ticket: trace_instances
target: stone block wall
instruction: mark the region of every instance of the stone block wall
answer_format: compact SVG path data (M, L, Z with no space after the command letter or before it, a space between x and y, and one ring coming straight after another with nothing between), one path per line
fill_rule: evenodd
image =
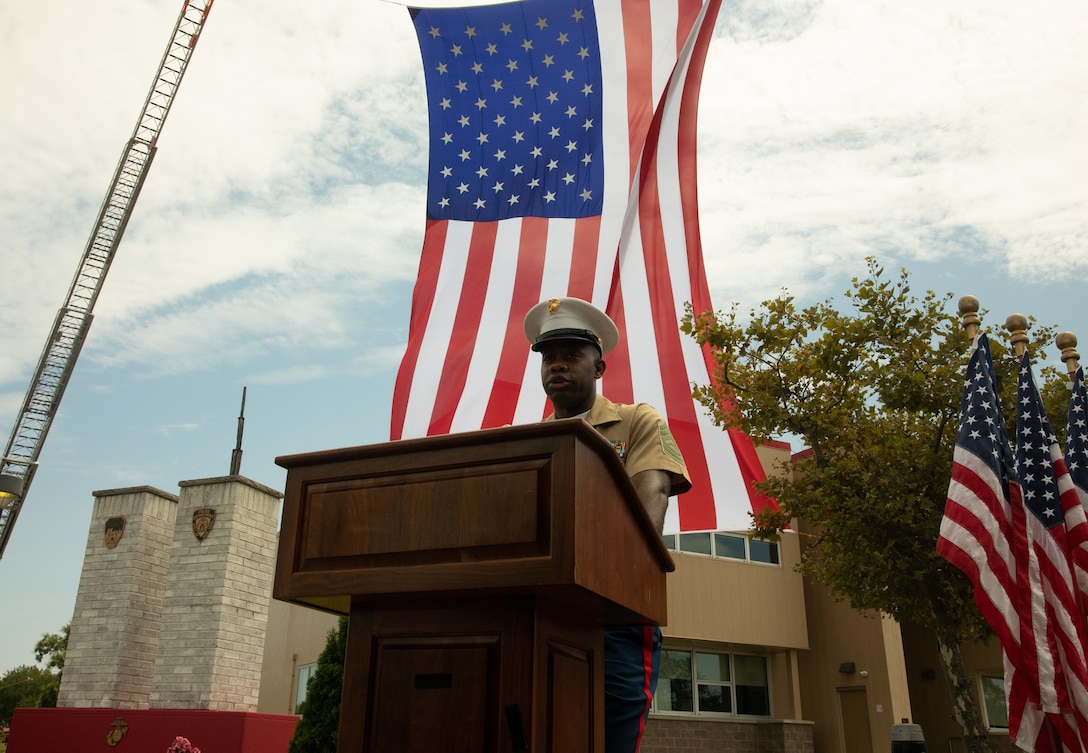
M208 709L226 711L253 711L257 709L263 649L276 553L280 493L238 475L182 483L169 574L165 590L159 648L154 667L151 696L151 708ZM214 511L214 522L202 540L197 536L196 519L208 520L208 511Z
M93 492L95 498L84 561L74 609L64 671L56 705L63 708L94 708L145 709L149 707L152 671L159 643L163 598L169 572L178 497L148 486ZM124 523L118 536L116 526L118 519Z

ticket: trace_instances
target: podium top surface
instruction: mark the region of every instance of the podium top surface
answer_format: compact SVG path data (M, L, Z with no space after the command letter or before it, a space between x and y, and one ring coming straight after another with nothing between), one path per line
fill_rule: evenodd
M344 612L349 597L379 598L476 592L590 594L628 612L664 622L664 573L674 568L672 559L638 498L637 492L610 443L579 418L279 456L275 462L288 470L275 597Z

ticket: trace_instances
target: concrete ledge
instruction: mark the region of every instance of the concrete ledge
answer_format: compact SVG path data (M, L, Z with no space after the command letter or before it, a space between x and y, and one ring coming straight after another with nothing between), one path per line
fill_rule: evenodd
M134 494L148 493L175 502L179 500L178 496L149 485L144 485L140 486L92 491L92 496L96 498Z
M274 489L259 483L242 475L230 475L224 476L182 481L177 482L180 488L236 482L245 485L279 499L283 498L283 492Z

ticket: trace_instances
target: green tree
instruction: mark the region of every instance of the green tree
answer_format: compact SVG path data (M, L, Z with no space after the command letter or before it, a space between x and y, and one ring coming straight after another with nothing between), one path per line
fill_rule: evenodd
M696 388L696 395L722 425L741 428L757 441L791 435L801 438L812 455L763 482L761 491L778 499L782 512L756 515L756 535L772 538L796 517L816 534L803 554L801 570L829 585L833 593L859 610L878 610L898 620L919 622L935 631L968 753L991 751L986 731L959 646L989 635L975 604L968 579L934 552L948 487L969 343L958 316L950 310L951 297L928 292L919 300L910 293L909 275L904 269L897 280L886 280L882 268L870 258L868 277L855 279L840 310L830 300L800 309L788 292L765 302L742 323L736 305L726 313L687 316L684 331L715 348L719 383ZM991 345L1006 417L1014 416L1016 362L1001 344L1006 336L990 332ZM1052 329L1029 330L1029 349L1038 360Z
M338 629L329 631L326 645L319 657L315 671L308 682L306 698L299 708L301 718L289 746L288 753L325 753L336 750L348 623L347 617L341 617Z
M58 634L44 634L34 647L35 660L40 663L45 660L47 668L57 670L58 676L63 670L70 633L70 623L62 628Z
M31 665L23 665L10 670L0 678L0 721L10 719L15 708L55 707L56 695L59 684L59 677L48 670Z
M36 666L24 665L11 670L0 678L0 721L9 720L14 708L32 708L55 707L61 679L69 634L70 625L65 625L58 634L44 634L34 647L35 659L39 663L44 660L47 666L43 669Z

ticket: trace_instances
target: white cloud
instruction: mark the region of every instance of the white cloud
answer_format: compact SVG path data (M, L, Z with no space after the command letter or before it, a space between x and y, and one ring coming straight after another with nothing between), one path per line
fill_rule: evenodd
M859 271L866 254L930 261L970 250L979 264L1003 266L1014 279L1037 280L1059 260L1073 274L1088 268L1088 153L1080 136L1088 125L1086 54L1081 43L1088 25L1085 9L1068 2L1043 14L1011 4L875 3L847 0L835 3L728 4L708 60L700 112L700 197L709 276L717 298L754 300L785 284L803 297L827 288L827 280Z
M190 433L196 431L202 427L197 423L187 422L182 423L162 425L155 427L155 432L164 436L169 437L177 433Z

